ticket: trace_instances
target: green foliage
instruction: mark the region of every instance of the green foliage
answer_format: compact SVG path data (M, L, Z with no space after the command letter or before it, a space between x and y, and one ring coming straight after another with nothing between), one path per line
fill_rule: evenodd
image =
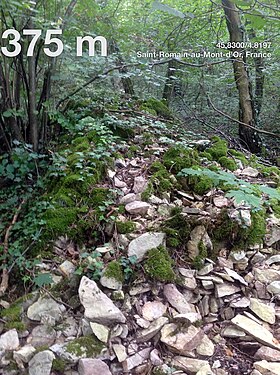
M173 262L166 248L161 246L154 249L149 250L147 254L147 258L144 264L144 269L146 274L152 279L164 282L171 282L175 280L175 274L172 267L173 266Z
M104 272L104 275L109 278L112 278L122 283L124 282L124 275L123 271L122 266L119 261L112 261L108 263Z
M209 169L205 168L186 168L181 171L177 176L191 176L206 177L211 179L213 186L230 186L233 190L229 190L226 195L227 196L235 199L237 203L243 202L249 206L254 209L259 209L262 205L262 201L261 192L265 193L271 198L276 198L280 200L280 195L276 189L268 188L269 187L256 186L240 179L239 179L234 175L230 173L222 171L213 171Z
M212 146L208 149L207 150L208 154L209 152L213 158L213 159L218 161L220 157L227 156L228 149L227 146L227 142L222 140L218 137L212 138L212 139L214 142Z
M124 222L122 221L116 221L116 225L118 233L123 234L127 234L132 232L135 231L136 227L136 226L135 222L134 222L130 220Z
M211 178L206 176L199 178L199 180L195 185L194 183L193 191L198 194L201 195L205 194L207 192L213 187L213 182Z
M64 360L60 358L55 358L52 363L52 369L53 371L57 371L61 373L64 373L66 367L66 363L65 360Z
M183 168L188 168L198 164L198 153L196 150L192 149L186 149L182 147L174 146L176 147L172 147L167 150L163 157L163 163L167 170L176 173L180 172Z
M39 287L39 288L43 286L52 284L53 282L53 281L52 277L50 273L39 273L34 279L34 281L35 285Z
M182 247L186 242L188 238L191 231L191 228L189 223L182 214L182 209L177 207L172 209L171 213L170 218L167 219L163 225L162 230L166 233L167 237L167 246L175 248L178 247Z
M84 336L86 337L81 337L77 338L70 342L66 345L66 350L70 353L82 358L86 358L95 357L100 354L104 346L102 343L93 336Z
M203 267L205 260L205 259L208 255L207 249L205 245L202 240L201 240L198 245L199 255L197 255L194 259L192 263L194 268L199 270L200 269Z
M169 108L161 101L158 100L154 98L150 98L144 102L140 107L140 109L145 111L153 115L157 115L161 117L168 118L173 118L173 115Z
M222 167L223 167L231 171L233 171L237 169L237 165L235 161L234 160L229 158L225 156L221 156L223 157L220 157L218 161Z

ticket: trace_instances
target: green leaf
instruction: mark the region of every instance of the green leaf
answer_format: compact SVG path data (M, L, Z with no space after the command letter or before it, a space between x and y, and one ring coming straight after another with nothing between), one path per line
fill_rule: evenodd
M36 286L41 287L44 285L49 285L54 282L53 281L52 277L50 273L41 273L36 276L34 280Z
M249 194L247 193L242 190L229 190L231 191L227 192L226 197L232 198L237 202L235 203L239 204L243 203L248 205L252 208L260 208L261 206L261 198L256 196L257 195Z
M259 188L260 189L262 193L267 194L270 198L274 198L278 200L280 200L280 194L276 189L272 188L269 187L264 185L260 185Z

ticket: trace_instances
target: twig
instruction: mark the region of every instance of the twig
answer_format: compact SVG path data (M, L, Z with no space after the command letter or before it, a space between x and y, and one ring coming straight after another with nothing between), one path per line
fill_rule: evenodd
M3 245L3 255L5 259L4 259L3 263L2 278L0 286L0 296L3 296L6 291L8 287L9 277L9 273L7 267L7 258L9 247L9 239L10 233L18 218L18 216L21 210L23 205L26 201L24 199L20 204L16 211L14 215L11 223L7 229L6 233L5 234Z
M208 102L210 105L216 112L232 121L244 126L252 129L259 133L260 133L276 137L276 138L280 138L280 135L267 131L260 129L257 128L251 125L245 123L233 118L227 114L220 110L216 108L208 95L207 94L207 98Z

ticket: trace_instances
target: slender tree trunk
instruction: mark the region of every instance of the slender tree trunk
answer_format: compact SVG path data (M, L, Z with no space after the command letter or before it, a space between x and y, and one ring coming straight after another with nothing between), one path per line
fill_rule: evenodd
M231 50L239 54L239 56L233 59L233 67L235 80L239 94L239 120L244 123L256 127L256 119L254 109L252 94L250 88L249 76L247 72L244 58L244 54L241 48L235 48ZM243 35L242 26L238 10L235 4L229 0L222 0L222 5L226 16L226 20L231 42L243 42ZM261 141L259 135L252 129L241 124L239 126L239 136L244 146L254 153L259 153L261 150Z
M264 88L264 82L265 78L264 71L264 64L263 57L256 57L255 60L256 77L255 78L255 106L257 119L261 111L263 98Z
M166 75L166 79L162 96L162 98L166 100L167 105L169 105L170 101L171 101L172 95L174 91L174 86L175 82L173 77L176 75L176 70L177 64L175 60L172 60L168 62L167 72Z

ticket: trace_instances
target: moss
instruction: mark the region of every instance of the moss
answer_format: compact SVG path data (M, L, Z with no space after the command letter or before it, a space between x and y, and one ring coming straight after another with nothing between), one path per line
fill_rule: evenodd
M221 169L216 165L214 164L211 165L207 168L211 170L212 171L217 172Z
M111 261L106 267L104 274L106 277L115 279L116 280L122 283L123 281L124 283L124 275L123 270L121 264L117 261Z
M16 304L12 304L9 308L5 309L0 312L0 316L9 322L20 321L21 317L22 310L22 306L18 303L14 303Z
M229 158L225 156L221 156L223 157L220 157L218 161L222 167L223 167L231 171L233 171L237 169L237 165L235 161L234 160Z
M131 158L137 155L137 153L141 151L140 147L135 145L131 145L126 153L126 156L129 158Z
M174 262L171 258L166 248L159 246L158 248L152 249L148 251L147 256L147 260L145 261L144 268L146 274L152 279L164 282L171 282L175 280L175 274L172 268Z
M227 142L222 140L219 138L214 138L214 144L206 151L209 153L210 153L214 160L218 160L220 158L224 156L227 156L228 149L227 146Z
M85 358L94 357L95 357L100 354L102 350L104 347L102 343L99 340L92 336L87 336L85 337L81 337L77 338L70 342L66 345L66 350L70 353L79 357Z
M78 152L88 151L90 147L90 144L88 139L86 138L88 137L77 137L72 141L73 151Z
M16 329L17 331L22 332L26 330L27 329L27 325L21 321L12 321L14 322L9 322L5 323L4 327L5 327L6 330Z
M240 160L244 166L246 166L250 163L248 161L242 152L237 151L233 149L229 149L229 154L235 157L235 158Z
M155 193L154 192L153 183L152 185L151 181L149 181L145 190L145 191L141 193L141 198L142 200L147 202L151 196L151 195Z
M201 152L199 155L201 158L205 158L209 160L210 161L214 160L213 159L212 155L210 155L212 154L206 151Z
M167 118L173 118L173 115L169 108L161 101L154 98L150 98L144 102L140 107L140 109L144 110L154 115L156 115Z
M199 159L197 150L192 149L188 149L188 150L182 147L174 146L176 147L172 147L168 150L166 152L163 157L163 163L167 170L176 173L180 172L183 168L189 168L193 166L198 164Z
M44 215L44 219L46 222L46 231L50 238L54 238L58 237L62 235L69 234L71 233L71 227L77 218L78 210L77 208L69 208L63 207L59 208L48 209Z
M174 183L172 181L171 176L166 169L163 169L159 171L154 173L150 178L150 183L152 184L154 192L156 195L160 195L164 192L169 191L174 187Z
M240 237L243 242L245 239L245 243L249 245L253 245L262 243L263 240L266 233L266 220L265 211L263 210L261 211L255 212L251 212L251 226L248 228L241 228L240 233Z
M166 243L168 247L179 247L183 246L186 242L188 238L191 231L190 225L182 214L182 209L177 207L171 210L170 218L166 220L163 226L162 230L166 233L167 237Z
M205 259L208 255L207 249L203 241L200 241L198 245L199 255L197 255L194 259L192 263L194 267L195 268L199 270L200 269L203 267L205 260Z
M200 195L202 195L209 191L213 186L213 182L211 178L206 176L201 176L200 178L199 176L199 181L194 185L193 190L196 193Z
M271 207L273 211L276 216L276 217L280 217L280 207L279 200L274 198L269 201Z
M130 220L129 220L125 222L120 221L116 221L116 225L118 233L123 234L131 233L131 232L135 231L136 227L136 223Z
M55 358L52 363L52 369L53 371L57 371L63 373L64 373L66 365L66 363L63 359L59 358Z

